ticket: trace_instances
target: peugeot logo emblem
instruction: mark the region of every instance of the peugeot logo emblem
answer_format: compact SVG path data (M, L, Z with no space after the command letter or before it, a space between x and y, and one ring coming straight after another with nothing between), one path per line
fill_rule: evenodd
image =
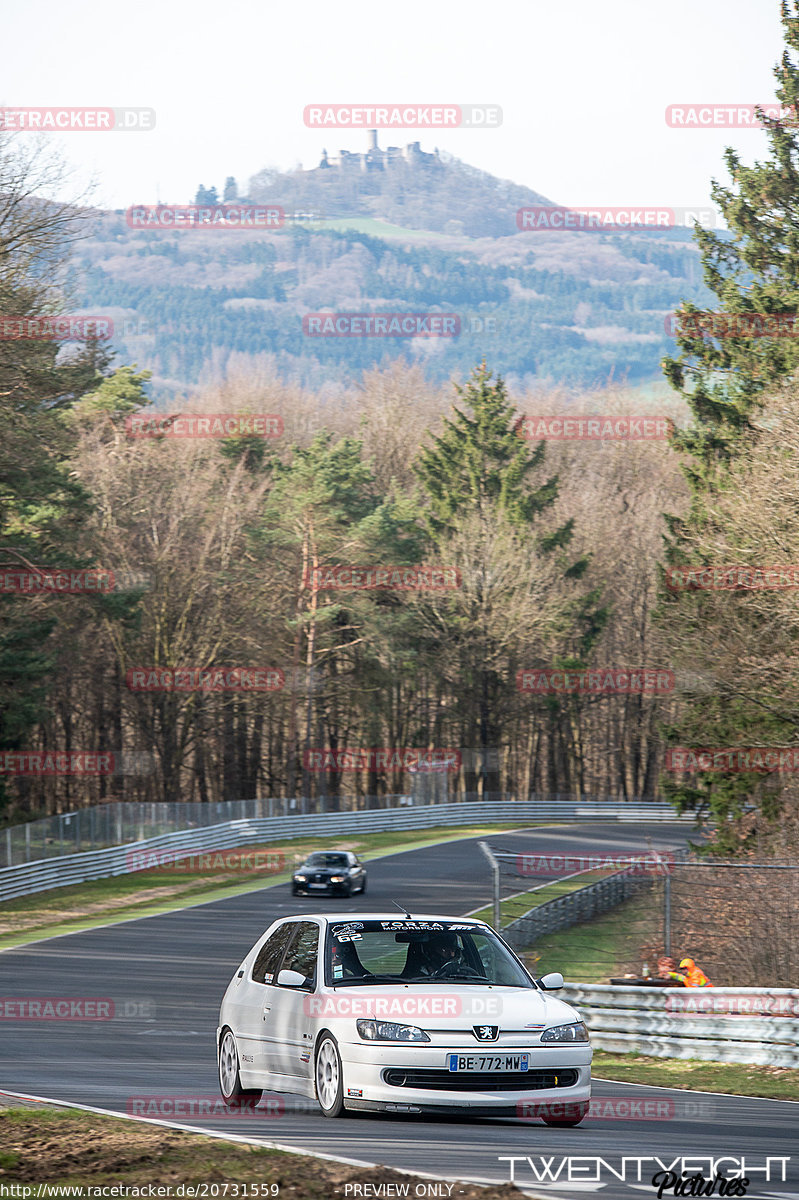
M494 1041L498 1038L499 1030L499 1026L485 1025L477 1025L473 1027L474 1036L480 1041Z

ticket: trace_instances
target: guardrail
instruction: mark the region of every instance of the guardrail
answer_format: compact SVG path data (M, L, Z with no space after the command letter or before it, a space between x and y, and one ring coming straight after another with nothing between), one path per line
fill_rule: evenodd
M267 844L296 837L333 836L391 830L405 830L495 822L518 822L560 820L577 821L585 820L662 821L678 819L672 807L666 803L641 805L569 802L550 804L535 802L474 802L352 812L235 820L200 829L179 831L107 848L0 868L0 901L54 888L133 872L136 851L167 849L188 852L253 844Z
M306 815L310 802L319 806L314 814L321 817L330 810L322 797L315 800L261 797L248 800L199 802L195 801L156 802L114 801L6 827L0 830L0 868L55 857L118 845L181 830L199 828L234 820L271 818ZM647 797L636 797L622 802L617 797L552 793L539 793L526 798L522 803L539 803L560 812L566 804L622 805L625 809L651 812L654 820L663 810L673 819L674 811L670 806ZM348 812L380 811L402 807L426 808L433 804L433 798L393 794L380 796L340 797L337 811ZM503 794L480 797L468 794L458 799L457 804L489 803L494 804L519 802ZM447 807L456 802L445 801L441 807Z
M502 937L515 949L525 949L531 946L541 937L590 919L613 908L652 885L652 878L632 873L629 869L609 876L584 887L533 908L502 929Z
M799 989L717 988L696 988L567 983L558 995L576 1006L589 1029L594 1047L604 1050L681 1059L694 1059L780 1067L799 1069ZM749 1011L723 1011L737 1008Z

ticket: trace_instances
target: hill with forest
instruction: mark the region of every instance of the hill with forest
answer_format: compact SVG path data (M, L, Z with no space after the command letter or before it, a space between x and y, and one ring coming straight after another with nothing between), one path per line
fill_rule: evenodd
M398 358L421 365L431 380L463 377L483 356L515 385L593 386L614 378L636 384L660 378L659 359L673 347L666 320L683 298L708 303L692 232L681 228L624 232L518 231L515 214L520 207L550 203L537 192L493 177L445 155L417 153L418 160L401 158L380 170L337 166L284 173L264 170L252 178L245 198L230 179L224 193L229 201L279 205L288 216L282 229L131 229L124 211L97 211L92 218L91 234L77 250L70 279L72 310L106 314L115 322L113 344L121 359L152 370L155 400L182 394L254 364L304 386L346 385L367 369ZM308 314L341 312L457 314L460 333L451 337L309 336Z

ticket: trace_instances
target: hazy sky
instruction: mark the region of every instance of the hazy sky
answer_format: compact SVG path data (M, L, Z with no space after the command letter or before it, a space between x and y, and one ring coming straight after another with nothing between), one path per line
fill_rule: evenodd
M711 176L727 181L721 151L734 144L748 161L765 156L766 140L759 130L668 128L666 105L684 102L755 103L774 98L772 68L783 50L777 0L557 0L402 0L402 4L312 0L275 3L271 0L141 0L129 5L97 0L26 0L21 4L0 0L3 53L0 106L136 106L156 109L156 129L148 133L51 133L76 172L76 184L95 178L94 203L116 207L161 201L190 202L199 183L221 187L230 174L242 184L262 167L316 166L322 149L365 149L366 131L307 129L303 109L311 103L496 104L504 111L499 129L400 130L379 133L381 146L420 140L424 150L437 146L484 170L532 187L558 203L576 205L707 205Z

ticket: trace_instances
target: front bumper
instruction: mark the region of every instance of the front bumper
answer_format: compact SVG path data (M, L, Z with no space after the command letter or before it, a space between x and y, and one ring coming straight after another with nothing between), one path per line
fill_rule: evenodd
M333 883L329 882L322 886L314 886L311 888L307 882L303 883L292 880L292 887L294 891L300 894L312 896L315 895L321 896L328 895L345 894L349 892L350 888L349 882Z
M524 1116L534 1106L573 1104L591 1099L591 1045L539 1047L514 1047L513 1051L529 1053L530 1084L524 1087L514 1075L513 1086L507 1090L495 1088L502 1075L492 1076L490 1090L486 1090L476 1080L474 1088L463 1088L466 1074L455 1073L459 1087L393 1085L384 1078L406 1070L411 1077L427 1071L441 1072L446 1066L448 1053L463 1052L468 1048L453 1046L448 1049L417 1045L410 1047L388 1043L382 1046L375 1043L344 1043L339 1045L344 1075L344 1103L347 1108L415 1112L454 1112L466 1109L477 1114ZM540 1071L550 1079L559 1074L568 1081L568 1086L539 1086Z

